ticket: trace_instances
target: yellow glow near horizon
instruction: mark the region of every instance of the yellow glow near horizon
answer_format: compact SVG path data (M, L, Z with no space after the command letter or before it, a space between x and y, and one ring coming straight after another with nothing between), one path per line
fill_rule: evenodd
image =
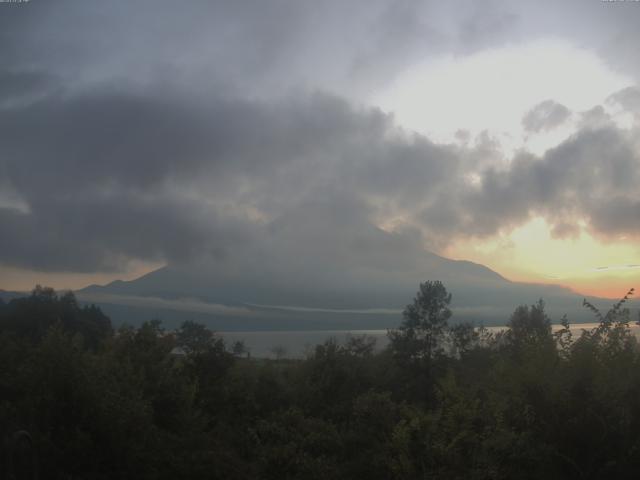
M445 56L411 66L397 77L394 84L373 96L372 101L385 110L393 113L397 122L404 127L424 134L433 140L447 143L466 142L485 131L498 142L507 159L517 150L524 149L538 155L561 142L575 131L580 122L580 114L600 104L618 121L624 121L604 103L608 96L634 83L632 79L615 72L592 51L576 47L555 37L526 44L514 44L499 48L484 50L469 56ZM504 232L489 238L460 240L440 253L451 258L470 260L488 266L511 280L565 285L581 293L620 298L631 287L640 285L640 268L628 267L640 263L640 250L629 241L601 242L584 230L575 239L555 239L551 237L549 225L540 217L510 232ZM553 100L566 106L573 114L563 124L550 130L534 133L525 131L522 124L523 115L544 100ZM459 130L467 131L468 135L456 136ZM472 182L477 172L469 172L469 177Z
M637 246L621 240L604 243L595 238L583 229L576 238L557 239L551 236L549 226L543 218L535 218L526 224L509 232L484 240L472 239L460 240L445 250L443 254L452 258L470 260L488 266L511 280L538 283L549 283L563 285L585 295L595 295L610 298L620 298L632 287L640 287L640 250Z

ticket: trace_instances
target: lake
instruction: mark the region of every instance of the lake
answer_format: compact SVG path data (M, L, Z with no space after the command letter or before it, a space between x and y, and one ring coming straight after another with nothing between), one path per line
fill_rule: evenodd
M317 330L315 331L267 331L217 332L230 344L239 340L243 341L253 357L266 358L275 358L276 354L273 349L278 348L280 355L289 358L302 358L316 346L333 337L340 343L344 343L349 336L361 336L365 335L376 339L376 349L383 349L388 343L387 330ZM582 330L597 327L597 323L572 324L571 330L575 338L581 334ZM636 336L640 336L640 326L631 323L630 328ZM490 331L498 332L507 328L503 326L485 327ZM555 331L563 327L554 324L551 328Z

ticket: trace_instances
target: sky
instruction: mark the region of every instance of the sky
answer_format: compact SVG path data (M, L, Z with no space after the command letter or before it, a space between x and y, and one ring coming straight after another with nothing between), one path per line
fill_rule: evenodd
M383 266L405 261L406 253L426 251L483 264L511 280L564 285L584 294L619 298L631 287L640 285L640 101L640 2L585 0L515 2L468 0L449 2L398 0L308 1L290 0L222 1L110 0L33 0L0 6L0 289L28 290L38 283L60 288L76 288L117 279L132 279L164 265L184 265L205 261L229 262L251 250L253 262L290 262L281 275L298 275L307 268L357 270L371 261Z

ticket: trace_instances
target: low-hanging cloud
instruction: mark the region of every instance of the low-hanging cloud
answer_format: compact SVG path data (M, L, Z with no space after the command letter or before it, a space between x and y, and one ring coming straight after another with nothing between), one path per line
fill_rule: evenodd
M388 115L374 109L354 109L344 99L320 94L291 98L278 102L212 99L198 103L182 92L162 90L140 94L94 91L77 96L52 96L21 107L6 108L0 124L1 164L6 181L21 197L27 211L9 208L0 209L5 230L0 249L3 263L36 269L83 271L106 268L127 258L180 261L205 253L224 253L230 244L237 247L244 239L259 235L257 230L324 188L331 187L350 199L368 196L395 197L398 203L423 196L424 188L435 187L456 170L456 158L452 150L399 130Z
M625 130L615 124L595 105L574 135L541 156L519 153L506 163L498 147L486 138L464 145L444 145L400 128L391 115L346 97L367 86L382 84L422 56L454 52L465 54L509 38L520 39L531 27L528 12L545 18L543 9L489 1L487 8L453 9L439 2L328 2L304 8L296 2L268 3L189 2L176 10L174 2L135 2L30 2L0 18L0 173L0 185L11 191L11 204L0 203L0 264L39 270L84 272L118 270L134 259L184 263L205 256L221 259L241 257L248 251L252 262L274 263L263 272L275 272L285 260L292 285L308 264L291 261L316 256L324 270L351 269L351 282L361 278L363 265L381 269L399 261L410 271L412 255L428 246L438 250L461 237L487 237L522 224L535 215L547 218L556 236L574 236L582 224L604 238L640 235L637 125ZM566 106L543 101L526 116L523 124L531 133L553 128L569 118ZM610 98L637 116L637 90L630 88ZM620 11L607 10L602 17L605 27L620 18ZM587 19L595 22L597 8L589 5ZM556 23L570 15L569 7L558 12ZM631 19L620 27L632 38ZM140 29L142 20L160 27ZM550 33L536 28L532 36ZM623 51L611 61L622 62ZM550 32L562 30L551 22Z
M221 256L247 242L268 241L273 232L287 229L296 236L309 219L326 215L320 224L327 229L377 228L391 218L398 219L393 229L421 231L421 243L442 246L462 236L489 236L525 222L533 215L545 216L559 236L569 234L582 219L595 233L603 236L638 235L638 156L633 131L621 130L612 123L598 128L585 128L541 157L520 153L508 164L477 161L478 155L500 157L485 144L469 147L435 144L426 138L400 129L390 116L375 109L356 108L338 97L322 94L292 96L276 102L211 99L197 103L184 92L160 89L143 94L95 91L76 96L54 96L20 107L5 108L0 127L1 168L6 180L28 206L27 212L9 208L0 209L3 227L0 254L4 264L47 270L93 271L115 268L130 259L185 261L203 254ZM323 250L321 234L306 239L310 252ZM333 198L333 210L317 209L319 198ZM367 246L353 242L352 255ZM476 174L477 182L466 181L470 172Z

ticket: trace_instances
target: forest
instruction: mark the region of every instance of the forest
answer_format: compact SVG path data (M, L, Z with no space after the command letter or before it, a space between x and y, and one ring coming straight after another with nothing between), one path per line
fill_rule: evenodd
M449 309L452 299L442 282L424 282L389 334L389 347L376 349L372 338L354 336L343 344L331 339L315 347L304 359L253 359L239 343L230 345L203 325L187 320L177 330L167 331L158 320L116 329L98 307L80 305L73 295L37 286L30 295L0 304L0 430L2 450L0 470L4 478L99 479L418 479L637 478L640 473L640 346L630 330L631 312L624 306L633 289L605 314L586 301L598 326L573 335L567 317L559 320L563 327L552 330L543 302L516 307L503 332L492 333L476 325L456 323Z

